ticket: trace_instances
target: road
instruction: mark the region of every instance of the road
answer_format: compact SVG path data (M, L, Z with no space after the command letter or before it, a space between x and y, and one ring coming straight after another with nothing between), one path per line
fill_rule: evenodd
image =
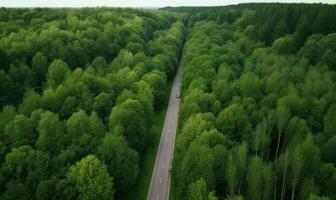
M156 159L149 190L147 197L147 200L166 200L169 198L170 178L170 170L172 165L172 161L175 141L177 125L180 100L179 98L176 98L176 94L180 92L181 79L182 73L182 61L181 61L173 84L169 101L168 107L164 124L161 135L160 142L157 153Z

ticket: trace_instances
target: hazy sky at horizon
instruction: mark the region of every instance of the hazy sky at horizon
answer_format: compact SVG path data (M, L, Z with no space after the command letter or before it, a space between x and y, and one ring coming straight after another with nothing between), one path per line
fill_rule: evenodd
M309 3L321 3L336 4L336 0L274 0L0 0L0 7L92 7L99 6L122 7L153 7L176 6L214 6L236 4L240 3L257 2L281 2L302 3L300 2Z

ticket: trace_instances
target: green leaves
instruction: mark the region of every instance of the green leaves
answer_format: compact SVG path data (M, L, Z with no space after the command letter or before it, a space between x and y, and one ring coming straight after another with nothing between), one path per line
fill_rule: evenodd
M166 74L159 71L155 70L153 72L145 74L142 78L142 79L148 83L153 92L154 98L154 108L157 110L163 107L167 93L167 79L165 75Z
M201 178L190 185L188 191L188 198L191 200L217 200L213 192L208 192L207 189L205 181Z
M6 159L2 166L4 171L6 175L7 180L11 180L6 184L6 191L3 196L8 199L14 194L17 198L24 199L29 197L34 198L31 195L30 191L35 191L37 186L40 181L47 177L48 173L49 161L49 157L45 153L33 149L29 146L22 146L18 148L13 148L11 152L6 155ZM16 195L13 188L20 188Z
M50 65L48 69L47 79L47 83L49 87L55 88L70 76L71 71L66 63L59 59L55 60L50 64Z
M113 108L111 114L109 118L109 124L110 130L116 134L124 135L129 145L133 148L139 150L143 150L145 146L147 138L147 134L145 124L145 117L143 109L138 100L129 99Z
M65 189L66 198L69 199L74 198L84 200L95 199L110 200L114 199L113 179L109 175L106 167L104 163L92 155L88 155L88 156L84 158L71 167L68 172L66 176L66 182L67 186Z
M32 59L32 69L34 72L36 77L40 84L45 80L49 64L47 59L42 52L37 52Z
M184 34L184 26L175 14L135 9L114 9L106 8L84 9L5 9L0 9L1 22L0 61L0 105L3 106L0 113L0 199L114 199L115 187L119 198L132 190L139 177L139 164L148 145L153 145L148 138L153 125L154 112L161 110L168 92L167 84L175 74L182 46ZM45 165L48 169L36 174L32 166L40 162L35 154L47 156L49 161ZM7 170L6 158L17 156L13 171ZM25 180L34 178L34 183ZM115 183L113 187L111 181L113 176ZM99 161L94 155L104 160Z
M84 152L92 152L96 147L100 139L104 134L105 132L105 128L101 120L97 117L96 113L93 112L90 117L83 111L81 110L75 113L67 120L66 125L69 136L68 141L71 144L75 144L82 148L83 148Z
M34 125L31 120L27 117L21 114L17 115L16 115L14 119L6 125L5 133L9 139L10 144L11 142L11 147L18 147L22 145L31 145L34 141L36 138L36 134L34 131Z
M282 199L308 199L310 194L335 196L328 186L333 182L335 169L322 162L334 162L331 156L334 143L334 121L335 84L334 70L335 60L333 54L335 50L335 26L330 24L335 14L333 7L312 5L248 4L230 7L196 8L165 8L168 10L187 13L189 28L184 54L183 78L182 91L183 95L179 118L181 130L177 137L173 174L176 184L173 188L174 199L185 199L185 185L189 185L188 197L196 199L206 199L206 187L215 188L216 195L222 199ZM207 161L212 171L204 170L200 171L199 164ZM209 121L205 117L209 112L212 116ZM213 175L213 181L209 182L208 176ZM320 148L322 153L322 161L320 157ZM322 167L321 172L318 167Z
M331 105L330 107L324 116L324 131L327 136L335 135L336 131L335 125L336 121L336 117L335 119L336 113L336 105Z
M63 150L66 144L66 141L70 138L68 138L66 133L65 132L65 128L64 124L60 121L58 115L54 114L50 112L48 112L41 114L40 120L38 124L38 131L39 135L36 142L36 147L41 150L47 152L54 154L58 153L62 150Z
M220 132L227 134L230 138L237 140L240 140L244 132L244 131L248 124L248 117L243 108L243 107L237 104L233 104L223 110L218 116L216 120L216 126Z
M246 175L248 186L248 195L249 199L253 200L264 199L269 199L271 198L272 190L272 184L273 174L271 166L264 164L260 157L253 157L249 165L247 176Z
M114 178L115 186L124 192L127 192L136 182L137 178L139 174L139 168L138 164L139 158L138 152L128 147L128 146L123 136L118 135L109 133L107 133L104 138L98 149L98 154L100 158L104 161L110 174Z

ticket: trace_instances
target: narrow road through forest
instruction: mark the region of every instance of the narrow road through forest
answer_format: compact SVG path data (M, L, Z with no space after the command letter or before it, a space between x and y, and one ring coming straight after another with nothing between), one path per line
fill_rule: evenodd
M158 149L154 168L151 180L149 191L147 196L147 200L166 200L169 198L170 178L170 171L172 163L173 154L175 141L178 118L178 113L179 109L180 99L176 97L176 94L180 93L181 78L182 74L183 55L182 54L181 59L175 79L172 88L167 111L165 120L161 135L160 142Z

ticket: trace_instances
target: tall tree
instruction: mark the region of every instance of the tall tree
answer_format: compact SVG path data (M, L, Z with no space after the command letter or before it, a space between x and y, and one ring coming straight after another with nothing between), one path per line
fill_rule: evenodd
M110 133L107 133L104 138L98 149L98 153L100 158L104 161L111 176L114 177L114 181L117 188L126 193L128 189L135 184L139 173L139 168L138 163L139 157L138 153L134 150L128 147L126 142L122 136L115 135Z
M114 199L114 195L115 191L113 187L113 179L109 175L106 167L104 163L92 155L88 155L80 161L73 165L69 170L66 176L66 185L65 192L67 199L79 199L84 200L95 199L110 200Z
M330 136L336 133L335 122L336 124L336 117L335 119L336 113L336 105L332 105L328 110L326 114L324 116L324 132L329 136Z
M236 140L240 140L242 136L248 125L248 118L246 113L241 105L236 104L232 104L223 110L218 116L216 120L216 125L217 129L223 133L228 134L231 138Z
M47 112L42 114L37 128L38 132L38 137L35 144L37 148L45 152L51 152L49 153L54 154L58 153L65 147L66 143L65 142L70 138L66 135L65 131L65 127L64 124L60 121L58 115L50 112Z
M113 108L109 118L109 125L111 132L122 134L124 135L129 145L133 148L137 150L143 150L147 141L147 136L145 124L144 119L145 115L144 114L143 109L138 100L129 99Z
M57 87L57 86L69 77L71 72L67 64L61 60L59 59L55 59L50 65L48 69L47 78L47 85L53 88Z
M17 198L20 199L32 199L35 195L34 193L39 182L46 178L48 176L49 164L49 156L43 152L32 149L31 146L22 146L18 148L13 148L11 152L6 155L6 159L2 166L6 173L8 177L6 187L4 194L4 198L7 199ZM15 192L15 188L17 188L17 193Z
M37 80L38 80L38 85L42 85L41 84L45 79L46 73L47 75L48 67L48 61L44 54L41 52L37 52L32 59L32 68Z
M282 136L283 129L284 129L290 117L290 112L286 106L284 105L279 104L277 105L276 114L276 118L278 130L278 135L276 151L275 158L277 159L278 157L279 149Z

